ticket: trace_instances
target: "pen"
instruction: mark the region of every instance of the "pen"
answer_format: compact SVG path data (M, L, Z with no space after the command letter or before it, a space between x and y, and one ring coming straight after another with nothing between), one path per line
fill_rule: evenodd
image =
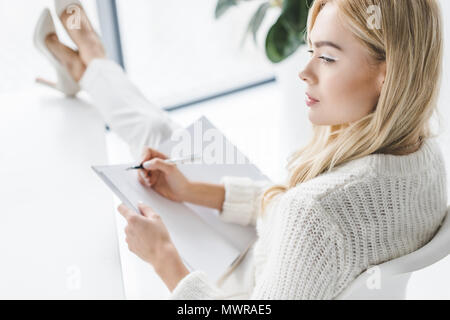
M190 156L181 158L173 159L167 159L163 161L170 164L176 164L188 162L193 162L196 160L201 159L201 156L197 155L192 155ZM145 169L145 166L152 160L150 160L138 166L128 168L127 171L132 170L136 170Z

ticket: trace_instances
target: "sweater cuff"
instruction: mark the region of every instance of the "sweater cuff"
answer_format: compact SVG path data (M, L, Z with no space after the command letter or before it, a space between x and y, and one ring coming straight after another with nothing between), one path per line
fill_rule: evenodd
M220 290L213 286L209 281L205 272L201 271L194 271L189 274L181 280L173 291L168 300L209 300L220 299L221 294Z
M257 198L261 190L260 186L249 178L245 177L229 177L227 176L222 178L220 183L224 185L225 189L225 199L222 210L219 216L222 221L229 223L233 223L245 226L250 225L255 225L255 219L259 206L257 202Z

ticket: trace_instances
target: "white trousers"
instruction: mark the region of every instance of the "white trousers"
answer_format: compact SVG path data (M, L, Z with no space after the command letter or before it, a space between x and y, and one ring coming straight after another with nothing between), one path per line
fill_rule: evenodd
M174 131L181 128L181 125L171 119L168 113L146 99L140 91L129 79L121 67L112 60L104 59L96 59L91 62L81 80L80 83L81 88L89 94L92 99L95 106L99 110L110 129L119 135L129 146L134 160L140 161L143 149L146 147L157 149L161 142L170 138Z

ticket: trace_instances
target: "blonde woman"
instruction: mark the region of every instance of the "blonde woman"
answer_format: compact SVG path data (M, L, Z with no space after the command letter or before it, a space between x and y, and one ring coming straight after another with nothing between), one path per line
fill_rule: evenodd
M75 52L62 45L54 35L47 37L47 45L61 64L74 67L70 71L77 83L89 93L110 124L130 145L135 155L143 147L150 147L140 160L152 160L152 165L141 173L141 182L171 200L189 202L218 209L222 220L233 223L256 226L259 238L235 270L231 270L224 282L212 283L201 269L190 273L183 264L158 214L148 207L141 205L142 217L122 205L118 210L128 220L127 239L130 250L152 265L170 290L172 299L224 299L239 298L262 299L334 299L360 274L371 266L405 255L423 246L433 237L445 214L447 203L446 174L442 154L430 129L430 119L435 110L440 84L442 61L442 18L437 0L316 0L309 11L307 35L311 58L299 75L307 85L307 103L314 132L311 142L292 156L288 164L289 178L285 185L269 186L245 178L225 177L219 185L199 183L186 179L176 166L161 162L166 156L157 151L158 143L178 127L166 114L145 100L114 63L105 59L100 41L90 29L85 14L81 30L67 30L81 51ZM68 18L61 14L63 23Z

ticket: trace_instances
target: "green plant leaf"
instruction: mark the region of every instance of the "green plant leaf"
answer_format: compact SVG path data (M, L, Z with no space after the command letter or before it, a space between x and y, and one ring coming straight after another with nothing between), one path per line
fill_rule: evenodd
M255 44L257 43L257 33L266 15L267 11L271 6L269 2L260 5L250 21L248 27L246 34L250 33L251 32L252 33Z
M273 25L268 34L266 40L266 54L270 61L274 63L278 63L282 61L295 52L301 44L301 42L295 34L290 31L287 24L283 19L278 21Z
M295 52L301 45L305 43L304 38L306 27L309 8L313 0L284 0L283 4L282 13L275 24L270 29L266 39L266 54L270 61L274 63L279 63Z
M231 7L236 6L241 2L246 2L255 1L253 0L218 0L218 1L215 12L215 18L218 19L231 8Z
M215 18L218 19L226 12L232 7L237 5L238 4L238 0L218 0L218 1L215 12Z

